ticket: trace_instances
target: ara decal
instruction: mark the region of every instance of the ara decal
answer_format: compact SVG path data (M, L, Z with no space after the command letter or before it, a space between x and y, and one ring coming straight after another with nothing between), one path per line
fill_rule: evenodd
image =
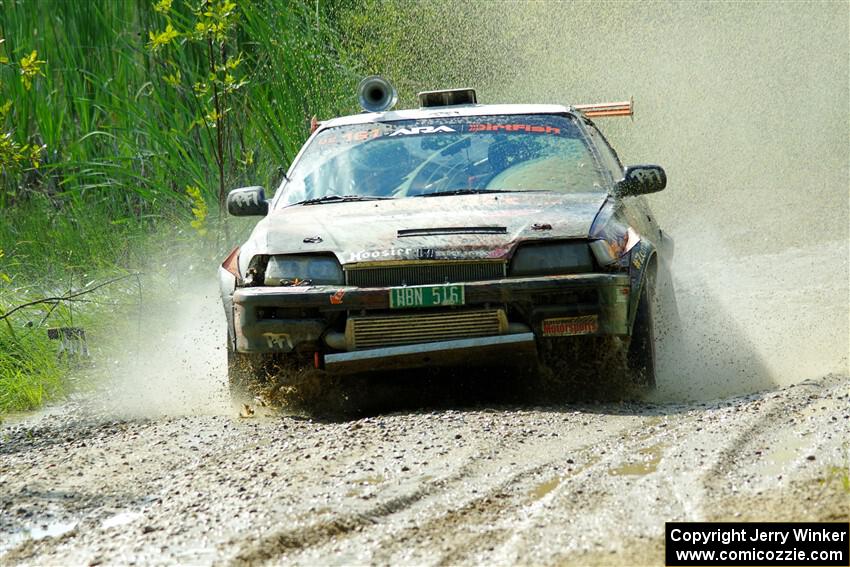
M448 133L455 133L456 130L447 126L417 126L419 127L405 128L401 128L388 135L391 137L401 135L414 135L425 134Z

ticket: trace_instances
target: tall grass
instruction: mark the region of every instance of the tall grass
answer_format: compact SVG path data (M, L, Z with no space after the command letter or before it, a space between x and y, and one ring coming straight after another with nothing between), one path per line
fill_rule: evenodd
M154 54L148 46L150 32L161 32L170 20L187 29L194 20L190 4L175 2L167 18L146 2L68 2L64 0L7 1L0 5L0 32L10 64L0 67L0 103L12 100L12 108L3 127L18 143L44 145L39 167L12 177L4 171L0 196L0 245L9 259L21 258L33 274L56 264L82 265L122 259L126 254L126 240L139 230L146 231L163 222L171 223L191 214L185 187L196 186L212 204L218 200L219 173L216 163L216 133L199 123L210 95L197 95L192 86L205 80L209 72L209 55L203 43L181 37ZM227 164L224 183L227 187L256 182L273 185L308 133L307 126L312 115L326 116L352 110L355 76L335 46L335 32L316 13L313 3L257 0L238 3L236 25L227 42L231 57L243 56L240 72L248 84L230 100L229 147L223 148ZM35 50L46 63L28 91L18 76L20 59ZM61 241L71 228L76 234L74 241ZM181 80L175 85L166 81L178 72Z
M164 246L207 246L219 250L229 246L217 228L220 189L255 183L273 188L309 132L310 117L322 118L354 111L358 64L337 41L340 12L329 15L313 1L237 0L230 25L220 38L191 33L206 11L223 6L225 0L168 1L157 10L153 0L70 2L63 0L5 0L0 5L0 55L8 61L0 64L0 105L12 102L0 126L18 146L41 147L37 167L3 167L0 185L0 314L29 298L109 273L136 269L145 262L145 242L152 233L175 235L175 239L161 238ZM42 330L23 326L34 317L21 311L0 324L0 412L32 406L61 391L61 365L56 362ZM214 100L210 71L241 58L241 62L229 72L243 85L221 97L223 119L208 119ZM41 62L29 86L20 73L34 50ZM179 37L154 50L152 39L172 25ZM198 235L187 237L189 219L195 221ZM358 1L347 2L345 14L356 12ZM212 214L205 218L198 197L207 203ZM54 312L43 325L56 324Z

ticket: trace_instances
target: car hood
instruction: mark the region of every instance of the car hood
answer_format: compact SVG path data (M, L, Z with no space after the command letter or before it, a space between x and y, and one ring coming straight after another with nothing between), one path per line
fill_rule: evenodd
M392 200L329 203L318 205L297 205L273 211L257 225L240 253L240 268L244 271L250 258L257 254L313 253L333 253L342 264L411 259L496 259L509 257L517 244L524 240L586 237L595 217L608 195L599 192L563 194L529 192L404 198Z

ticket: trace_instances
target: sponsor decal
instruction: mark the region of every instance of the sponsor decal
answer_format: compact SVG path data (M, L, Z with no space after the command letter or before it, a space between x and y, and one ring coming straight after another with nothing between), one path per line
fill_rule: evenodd
M417 126L419 127L405 128L401 128L389 134L390 137L402 135L436 134L437 133L455 133L456 130L447 126Z
M558 135L561 133L561 129L557 127L523 124L470 124L468 132L496 132L500 131L509 132L523 132L530 133L553 134Z
M510 248L502 248L500 247L486 252L484 257L490 259L494 259L503 258L507 256L510 251Z
M362 250L350 253L347 262L356 262L390 260L462 260L503 258L509 253L509 248L498 248L494 249L480 248L470 248L448 249L418 248L394 248L375 250Z
M381 137L382 133L379 128L374 128L369 130L353 131L349 131L342 134L330 134L324 135L320 134L317 144L321 146L328 145L335 145L345 143L361 142Z
M633 255L633 259L632 263L636 269L641 269L648 253L646 247L641 246Z
M588 316L570 317L546 319L542 322L542 330L543 336L552 337L582 335L596 333L599 327L597 314Z
M289 335L281 333L264 333L263 335L267 342L268 348L276 350L283 350L287 351L292 349L293 346Z
M390 249L376 250L363 250L351 253L349 261L352 262L357 262L369 260L404 258L409 257L413 252L413 248L388 248Z
M344 297L346 292L344 289L340 289L330 296L330 303L334 305L339 305L343 303Z

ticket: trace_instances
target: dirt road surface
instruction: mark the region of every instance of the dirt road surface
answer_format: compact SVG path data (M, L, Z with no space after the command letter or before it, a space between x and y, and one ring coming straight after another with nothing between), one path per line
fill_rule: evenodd
M84 402L3 428L0 467L0 560L6 564L466 564L663 564L663 522L677 520L848 520L850 493L846 487L850 422L849 377L831 375L776 391L710 402L665 404L632 403L407 411L356 419L324 421L269 414L243 419L234 415L125 419L93 416Z

